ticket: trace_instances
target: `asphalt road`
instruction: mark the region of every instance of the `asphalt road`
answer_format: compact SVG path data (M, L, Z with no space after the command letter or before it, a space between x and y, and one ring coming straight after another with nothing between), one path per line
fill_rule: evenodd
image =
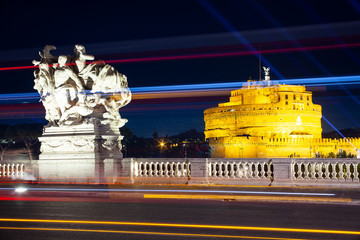
M52 186L28 185L28 190L22 193L15 192L14 185L7 185L0 189L0 239L62 239L220 239L360 239L360 195L358 190L320 189L306 188L302 189L270 188L219 188L193 187L117 186Z

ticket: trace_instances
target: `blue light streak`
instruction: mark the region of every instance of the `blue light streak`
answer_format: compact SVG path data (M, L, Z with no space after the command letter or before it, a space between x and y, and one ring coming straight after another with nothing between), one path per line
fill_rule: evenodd
M233 25L223 16L220 13L216 8L207 1L205 0L198 0L199 3L214 17L232 34L233 34L236 39L241 43L245 45L248 50L253 51L257 51L252 45ZM280 79L284 79L284 77L268 60L264 57L262 57L263 62L268 66L270 66L272 70Z
M295 195L318 196L336 196L332 193L311 193L289 192L276 192L268 191L270 192L260 191L244 191L210 190L198 190L170 189L172 190L166 189L95 189L77 188L71 189L73 188L25 188L29 191L62 191L85 192L170 192L174 193L178 192L185 193L212 193L223 194L223 193L227 194L231 193L232 194L249 194L272 195ZM0 190L14 191L18 188L0 188Z
M229 90L238 89L242 87L245 82L229 82L225 83L198 84L177 85L159 86L137 87L129 88L134 95L139 94L146 94L170 92L210 91L223 90ZM338 85L360 84L360 75L356 75L352 76L343 76L327 77L305 78L287 79L270 81L273 85L277 83L279 84L294 85L315 86ZM27 93L5 94L0 94L0 101L15 101L35 100L38 102L40 99L38 93Z
M327 123L339 134L352 146L356 149L357 149L342 133L332 124L331 123L325 116L322 116L322 117L326 122Z

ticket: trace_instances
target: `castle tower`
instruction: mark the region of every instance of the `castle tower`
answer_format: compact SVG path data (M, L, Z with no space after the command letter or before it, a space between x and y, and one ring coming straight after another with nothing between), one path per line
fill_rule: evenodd
M221 103L216 107L204 110L205 132L205 138L209 140L210 145L212 148L212 157L241 158L249 157L254 158L264 157L275 156L280 156L277 151L269 150L268 146L272 138L282 142L295 142L305 138L308 143L312 139L320 139L322 134L321 121L322 114L321 106L312 102L312 92L306 90L305 86L284 85L280 85L276 83L270 84L269 68L264 68L265 72L265 80L261 81L253 81L249 80L241 89L231 91L230 101L225 103ZM310 155L309 150L305 151ZM305 144L307 149L310 147Z
M265 81L260 82L249 82L240 89L231 92L230 102L220 103L217 107L204 110L205 130L206 139L222 137L234 137L244 135L271 138L320 138L322 133L321 122L321 106L312 103L312 92L306 91L305 86L281 85L266 86Z

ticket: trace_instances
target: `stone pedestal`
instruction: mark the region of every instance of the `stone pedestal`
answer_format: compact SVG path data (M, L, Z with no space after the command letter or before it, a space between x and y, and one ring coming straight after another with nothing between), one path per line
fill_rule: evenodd
M101 125L99 121L95 120L77 125L65 126L57 126L45 127L43 135L38 139L41 143L41 153L39 157L39 178L40 182L52 182L105 183L117 176L120 166L121 160L123 156L121 152L121 141L123 137L120 132L117 126L110 124Z

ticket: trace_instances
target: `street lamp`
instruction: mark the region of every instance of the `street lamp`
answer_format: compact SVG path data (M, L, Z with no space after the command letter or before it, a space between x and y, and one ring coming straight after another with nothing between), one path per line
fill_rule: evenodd
M159 145L162 152L163 148L165 148L166 146L166 145L164 141L160 141L162 142L159 142Z

